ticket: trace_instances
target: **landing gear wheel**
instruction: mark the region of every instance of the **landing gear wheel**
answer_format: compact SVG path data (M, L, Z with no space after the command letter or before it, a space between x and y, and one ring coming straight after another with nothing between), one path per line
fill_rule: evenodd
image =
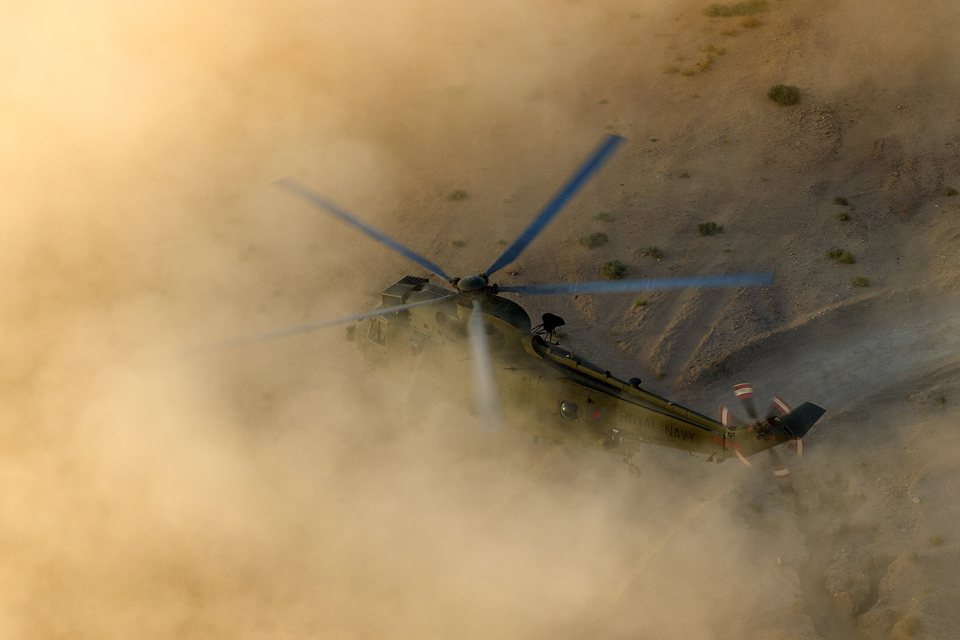
M630 458L624 458L623 462L627 465L630 475L634 478L641 478L641 472L640 468L635 465L631 462Z

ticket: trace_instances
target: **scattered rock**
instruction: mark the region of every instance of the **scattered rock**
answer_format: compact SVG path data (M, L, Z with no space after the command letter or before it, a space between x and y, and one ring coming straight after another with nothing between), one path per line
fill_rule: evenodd
M864 635L872 640L886 640L889 636L891 630L895 624L899 621L902 616L900 612L894 609L883 607L875 607L866 613L860 616L858 624L860 630Z
M872 567L872 557L862 552L851 554L844 553L833 563L828 567L823 579L824 585L833 598L838 607L847 617L854 618L865 604L870 591L870 581L869 572Z

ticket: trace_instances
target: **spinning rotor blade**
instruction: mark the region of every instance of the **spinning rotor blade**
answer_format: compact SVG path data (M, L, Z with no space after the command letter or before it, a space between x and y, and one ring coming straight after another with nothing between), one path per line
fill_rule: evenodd
M768 411L768 419L777 416L784 416L792 412L792 408L787 404L785 400L779 396L775 396ZM802 457L805 453L805 445L802 438L793 438L790 444L791 449L795 451L797 455Z
M727 407L720 405L719 420L723 426L729 429L739 429L743 428L747 425L733 415Z
M767 419L768 418L785 415L793 411L789 404L779 396L775 396L768 411Z
M743 406L750 418L755 421L759 420L753 400L753 391L752 386L748 383L742 383L734 386L734 391L736 396Z
M404 256L441 278L449 282L453 280L440 267L386 235L356 218L322 196L302 185L290 178L279 179L275 184L281 188L308 201L318 207L326 210L340 219L357 228L371 237Z
M631 280L597 281L595 282L505 286L499 288L500 291L539 295L606 293L632 292L652 290L665 290L691 288L712 288L762 286L771 284L774 272L750 273L717 276L696 276L671 278Z
M789 470L784 463L779 453L774 447L767 450L770 452L770 458L773 469L773 473L776 479L776 480L790 484L790 474Z
M625 139L619 136L608 134L594 151L526 229L520 235L504 252L484 274L489 276L515 260L519 255L543 230L563 207L602 165L612 153Z
M491 355L480 301L474 298L473 311L468 322L468 328L474 371L475 399L482 423L481 430L486 433L494 432L501 429L503 425L499 408L499 399L494 375Z
M254 336L226 341L205 347L208 349L221 349L286 337L310 331L321 328L344 324L370 317L386 315L413 308L441 302L450 298L456 294L451 294L440 298L378 309L372 311L327 321L288 328Z

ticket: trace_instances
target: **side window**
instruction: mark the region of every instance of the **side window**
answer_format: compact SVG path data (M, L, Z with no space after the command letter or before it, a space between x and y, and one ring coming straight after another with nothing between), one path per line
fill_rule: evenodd
M386 347L387 329L387 325L385 321L378 317L374 317L371 322L368 334L368 339L372 342L382 346Z

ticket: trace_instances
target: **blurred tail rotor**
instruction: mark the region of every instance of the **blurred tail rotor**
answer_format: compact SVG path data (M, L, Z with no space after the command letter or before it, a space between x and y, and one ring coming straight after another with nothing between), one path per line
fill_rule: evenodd
M751 384L747 383L742 383L734 386L734 392L736 396L741 403L749 417L755 422L759 421L753 400L753 389Z
M767 419L777 416L784 416L790 413L794 409L779 396L775 396L768 411ZM805 447L802 438L793 438L790 444L790 448L799 456L803 456L805 452Z
M788 484L791 482L789 469L785 465L779 452L774 448L770 448L769 451L771 463L773 468L773 473L777 481L784 484Z
M764 424L771 428L772 422L790 414L793 409L779 396L775 396L766 417L761 421L757 413L753 397L753 386L749 383L741 383L734 386L734 392L750 419L751 423L745 423L736 418L730 410L724 406L720 407L719 421L729 430L734 431L751 427L761 428ZM769 452L774 474L778 481L789 483L790 479L790 473L783 461L781 454L771 447ZM804 454L804 445L802 439L794 437L791 446L800 456ZM747 467L752 467L750 461L735 448L734 452L740 462ZM783 429L774 432L784 433Z

